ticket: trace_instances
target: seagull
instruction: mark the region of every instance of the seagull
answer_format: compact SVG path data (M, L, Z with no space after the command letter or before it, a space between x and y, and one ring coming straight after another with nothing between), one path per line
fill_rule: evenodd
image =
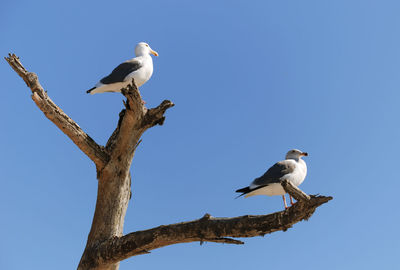
M245 198L256 195L265 195L269 196L278 195L282 195L285 208L288 208L286 202L285 196L286 192L280 184L281 181L286 179L296 186L299 186L305 179L307 172L307 167L305 161L300 158L303 156L308 156L308 154L297 149L293 149L288 151L284 160L276 163L265 172L262 176L257 178L247 187L235 191L243 194L238 197L245 195ZM292 197L290 196L291 205L293 205Z
M131 82L133 78L137 87L141 86L149 80L152 75L153 71L153 63L151 55L158 56L158 53L150 48L148 44L144 42L141 42L136 45L135 49L135 53L136 57L126 61L117 66L109 75L103 78L92 88L86 92L92 94L107 92L121 92L121 88L125 87Z

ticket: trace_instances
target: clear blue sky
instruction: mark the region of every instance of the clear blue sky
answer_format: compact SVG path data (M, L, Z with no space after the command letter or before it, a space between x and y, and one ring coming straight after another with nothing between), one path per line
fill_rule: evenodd
M151 254L134 257L121 263L121 269L293 269L299 266L309 269L398 269L400 212L398 208L400 133L399 122L400 76L400 3L396 1L161 1L7 1L2 1L0 12L1 54L16 53L28 69L35 72L52 99L100 144L104 144L116 126L123 97L119 94L88 95L84 92L122 61L133 57L135 43L146 41L161 55L154 59L155 70L152 79L140 89L149 107L157 106L163 99L170 99L177 105L168 111L165 125L147 131L132 164L133 196L128 209L124 229L126 233L156 226L199 218L207 212L214 216L236 216L248 214L264 214L282 210L282 198L261 196L235 200L234 190L247 185L275 162L281 160L288 149L297 148L308 152L308 175L301 187L307 193L333 196L334 200L319 208L309 221L300 223L288 231L245 240L244 247L207 243L202 246L198 243L182 244L155 250ZM0 100L1 131L0 246L0 269L75 269L85 246L94 211L97 184L95 168L91 161L41 113L30 98L30 91L3 59L0 65L2 96Z

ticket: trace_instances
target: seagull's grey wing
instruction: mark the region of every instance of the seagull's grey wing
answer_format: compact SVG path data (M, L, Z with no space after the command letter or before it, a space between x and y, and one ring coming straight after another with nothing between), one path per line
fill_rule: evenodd
M282 161L278 162L268 169L266 173L252 182L250 187L264 186L273 183L278 183L280 182L280 178L287 174L292 173L295 169L296 165L292 162L287 160Z
M141 62L137 60L133 59L125 62L116 67L112 72L112 73L105 77L100 80L101 83L105 84L109 84L119 82L123 82L126 76L127 76L131 73L141 68L142 66Z

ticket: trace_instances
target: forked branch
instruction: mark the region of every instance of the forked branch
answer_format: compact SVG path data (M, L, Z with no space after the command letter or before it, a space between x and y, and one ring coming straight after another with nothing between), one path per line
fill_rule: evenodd
M131 83L120 91L126 98L126 103L124 101L125 109L120 112L120 116L117 127L106 144L107 153L111 153L112 157L118 156L121 160L127 155L127 160L131 160L138 141L144 131L156 125L162 125L165 118L164 114L166 110L174 106L174 103L168 100L164 100L159 106L148 110L144 105L144 103L133 79Z

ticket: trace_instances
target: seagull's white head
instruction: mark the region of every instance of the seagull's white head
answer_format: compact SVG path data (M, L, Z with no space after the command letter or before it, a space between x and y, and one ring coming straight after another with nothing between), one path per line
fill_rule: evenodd
M140 56L152 54L155 56L158 56L158 53L156 51L152 50L148 44L144 42L141 42L137 44L135 48L135 54L136 56Z
M307 152L303 152L297 149L293 149L289 151L288 151L286 155L286 159L293 159L297 160L301 158L303 156L308 156L308 153Z

